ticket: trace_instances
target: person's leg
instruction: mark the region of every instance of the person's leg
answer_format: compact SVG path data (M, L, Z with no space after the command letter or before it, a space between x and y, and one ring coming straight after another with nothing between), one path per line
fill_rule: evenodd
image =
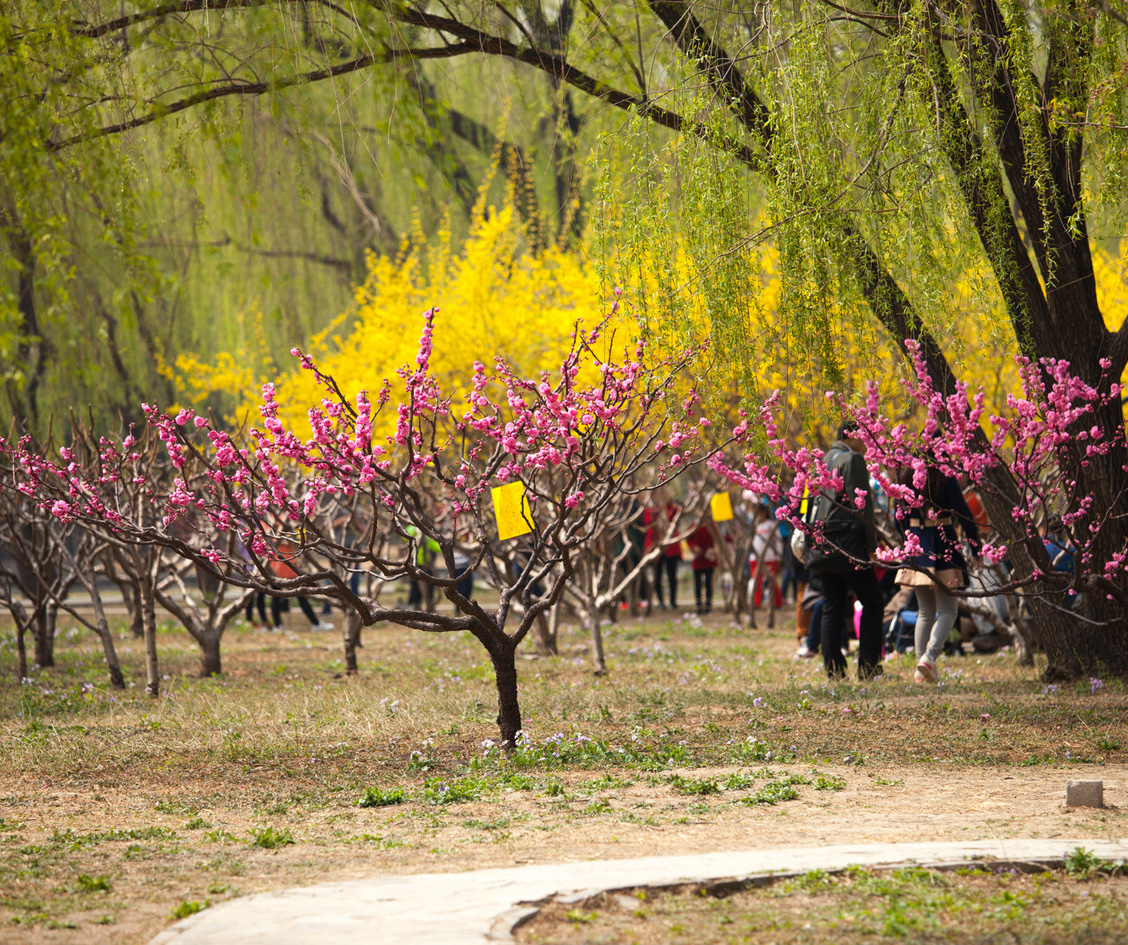
M821 596L813 605L810 612L810 616L806 638L806 647L812 655L818 652L820 645L823 616L823 600Z
M804 608L803 600L807 587L807 582L796 582L796 632L797 642L802 644L808 635L813 609Z
M666 564L669 587L670 606L672 610L676 610L678 566L681 559L674 557L666 557Z
M705 603L705 612L710 613L712 609L713 587L714 568L709 568L704 571Z
M254 625L254 616L255 594L250 594L247 599L245 610L245 618L248 623Z
M664 557L660 557L655 560L653 567L654 573L654 591L658 606L664 609L665 603L662 587L662 576L665 565L665 561Z
M264 626L269 626L266 615L266 597L265 593L259 592L256 596L256 604L261 622Z
M303 613L311 625L315 626L320 623L319 619L312 606L304 596L298 596L296 599Z
M880 586L876 573L871 566L853 572L851 586L862 608L858 631L859 646L858 651L858 669L859 679L871 678L881 663L882 653L882 598Z
M846 608L849 574L825 573L823 577L823 603L821 629L821 644L824 666L829 678L840 678L846 675L846 661L841 651L840 644L847 615Z
M784 596L783 587L780 578L780 562L768 562L767 568L771 578L773 607L777 610L782 608L784 600Z
M927 644L926 655L929 660L936 664L957 618L958 602L956 598L942 589L935 587L935 617Z
M695 608L697 613L702 613L703 609L703 593L704 579L705 571L696 569L693 571L694 583L694 588Z
M282 598L275 596L271 596L271 611L272 623L275 628L282 627L282 610L283 602Z
M914 639L915 653L918 660L926 655L931 635L931 631L936 617L936 590L933 585L916 587L916 594L918 605L917 619L914 630Z

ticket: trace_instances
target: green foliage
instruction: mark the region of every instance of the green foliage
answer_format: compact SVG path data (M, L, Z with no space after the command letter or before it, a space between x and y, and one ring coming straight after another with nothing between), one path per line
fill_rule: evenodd
M481 796L483 784L480 780L467 778L448 781L437 778L428 778L425 782L422 796L425 803L443 805L460 803L475 800Z
M95 832L84 834L75 834L71 829L55 830L50 840L51 844L73 850L77 850L106 842L118 842L136 840L152 840L167 841L177 839L177 834L169 828L151 826L144 828L114 829L109 831Z
M1067 853L1064 862L1064 867L1068 875L1077 879L1088 880L1100 875L1119 873L1125 873L1128 869L1124 861L1110 861L1099 857L1091 851L1079 845Z
M400 804L405 802L407 798L405 793L401 788L383 789L376 787L369 787L356 803L358 807L380 807Z
M170 914L170 918L177 920L183 919L195 914L210 906L210 901L205 900L202 904L197 901L183 900Z
M77 881L77 885L80 892L110 892L113 887L107 876L91 876L87 874L79 874Z
M264 827L251 829L251 840L249 844L252 848L267 849L271 850L294 844L295 840L288 829L284 828L278 829L270 825Z
M816 790L823 791L827 790L834 791L840 791L845 789L846 785L845 779L836 776L828 775L817 775L814 780L813 785Z
M771 781L752 795L740 799L740 803L750 806L765 805L773 806L781 802L797 799L799 795L798 789L789 781Z
M721 788L715 779L697 779L686 777L673 773L668 780L677 793L685 795L692 795L707 796L721 793Z

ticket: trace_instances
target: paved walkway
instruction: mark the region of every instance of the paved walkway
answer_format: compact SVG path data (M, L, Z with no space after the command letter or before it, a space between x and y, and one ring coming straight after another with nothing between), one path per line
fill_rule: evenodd
M238 898L180 921L154 938L152 945L352 945L373 941L385 945L473 945L512 941L513 926L548 899L575 900L607 890L640 886L659 887L688 883L807 872L813 869L838 870L851 866L956 865L977 861L1059 863L1067 852L1080 845L1109 860L1128 860L1128 841L1022 839L1003 841L861 845L767 850L539 865L448 874L416 874L328 884Z

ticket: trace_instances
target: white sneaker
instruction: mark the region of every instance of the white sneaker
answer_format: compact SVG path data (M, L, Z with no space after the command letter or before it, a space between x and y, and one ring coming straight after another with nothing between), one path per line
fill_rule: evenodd
M332 630L334 626L333 623L323 620L311 626L311 631L327 631Z
M934 662L926 656L921 658L917 664L914 676L914 682L918 683L933 682L937 682L939 678L938 668Z
M807 645L803 642L798 648L794 656L794 660L810 659L817 655L809 649Z

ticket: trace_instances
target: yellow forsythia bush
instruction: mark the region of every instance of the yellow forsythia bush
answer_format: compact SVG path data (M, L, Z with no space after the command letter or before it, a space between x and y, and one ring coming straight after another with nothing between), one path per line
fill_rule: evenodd
M477 360L489 365L498 354L529 376L558 369L578 321L591 328L611 306L606 284L582 251L551 248L535 254L528 251L524 228L511 206L481 209L461 250L453 247L449 232L441 232L427 244L420 236L396 259L369 255L367 279L355 291L355 307L302 346L350 398L363 389L375 396L388 378L396 396L397 369L414 364L425 309L438 307L431 365L445 392L456 403L463 402ZM823 395L826 367L795 341L794 313L783 311L778 252L770 245L763 248L751 277L757 284L744 298L743 340L724 339L704 356L690 381L706 379L714 418L725 424L743 397L757 398L774 389L783 389L784 426L799 439L814 419L832 424ZM324 395L309 372L299 370L296 362L272 371L262 338L261 318L255 316L247 332L258 350L219 355L208 365L191 355L180 355L172 372L181 399L198 407L219 392L234 406L233 420L256 422L261 383L274 380L283 420L299 433L308 407ZM693 290L696 280L688 256L679 252L674 260L633 259L625 309L616 318L614 337L619 350L639 334L641 320L659 352L675 353L710 334L709 314ZM990 317L990 302L973 287L981 282L970 274L951 288L950 354L960 375L973 389L982 383L991 403L1001 407L1015 384L1013 337L999 311ZM847 386L858 388L875 376L891 400L899 397L902 363L872 320L829 311L829 325L854 325L837 339L837 367ZM1098 294L1106 311L1121 311L1128 297L1123 261L1099 252L1095 254ZM651 304L673 285L682 286L670 320L660 317L664 305ZM616 261L604 260L613 274Z

